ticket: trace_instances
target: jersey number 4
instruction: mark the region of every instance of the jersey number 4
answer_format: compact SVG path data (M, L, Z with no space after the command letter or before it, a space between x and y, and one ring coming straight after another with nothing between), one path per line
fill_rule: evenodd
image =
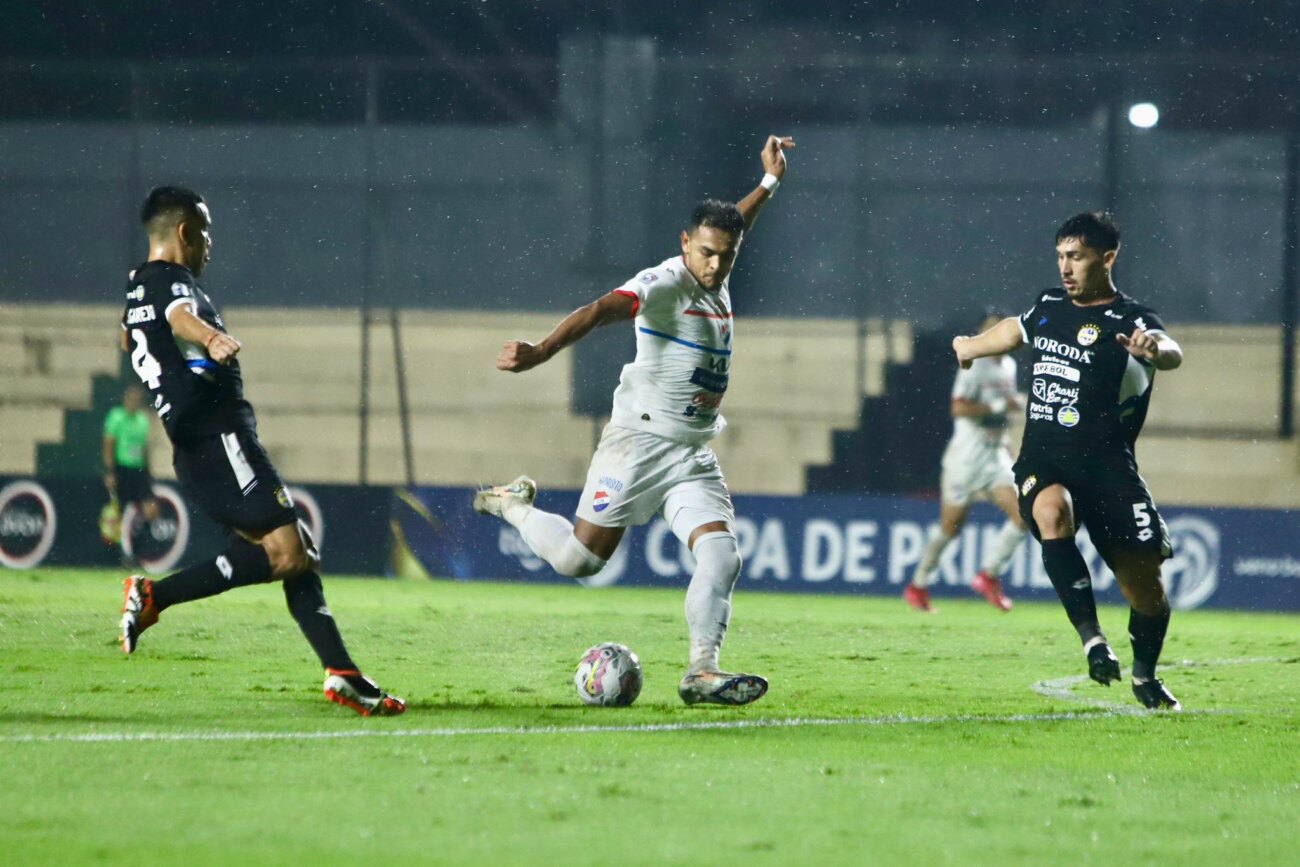
M157 390L160 385L160 378L163 371L161 366L155 357L149 351L146 335L139 329L134 329L130 332L135 344L135 348L131 355L131 363L135 372L146 386L151 390Z

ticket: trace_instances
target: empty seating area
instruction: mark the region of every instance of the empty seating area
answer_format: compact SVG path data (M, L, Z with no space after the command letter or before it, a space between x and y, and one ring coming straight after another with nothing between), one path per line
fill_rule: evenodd
M367 462L360 466L363 331L358 310L231 308L224 313L228 328L244 343L240 356L248 395L257 407L261 438L282 473L291 481L389 484L407 482L395 338L400 340L410 431L411 471L416 483L471 486L529 473L545 486L579 487L604 420L575 415L571 409L574 355L569 352L524 375L504 375L493 366L497 349L507 339L545 335L559 315L468 311L403 311L395 329L389 311L375 311L367 327L370 352L365 429ZM906 322L762 318L738 322L738 356L723 409L730 425L714 444L734 491L793 494L805 491L805 470L831 461L832 432L858 425L860 397L884 394L888 366L911 362L912 334ZM1183 326L1177 331L1188 358L1182 370L1159 375L1146 433L1139 444L1139 461L1161 503L1300 506L1300 455L1295 442L1276 439L1280 359L1276 327ZM117 374L119 362L116 306L0 305L0 474L34 474L38 444L62 442L67 411L92 411L92 376ZM151 449L155 475L170 477L170 447L158 428Z
M52 305L0 305L0 427L0 473L29 474L35 471L37 444L62 442L64 434L64 414L69 409L90 409L92 397L92 377L97 374L116 375L120 354L117 346L119 307Z
M496 351L507 339L543 336L559 318L552 314L404 311L398 323L411 428L411 460L414 480L420 483L473 486L527 472L545 486L580 487L603 421L572 414L573 353L566 353L524 375L508 375L495 370ZM858 389L867 382L883 388L883 366L870 377L864 368L889 357L897 345L911 345L879 322L868 327L863 347L856 322L761 319L743 324L741 358L723 409L731 424L716 444L733 487L741 492L802 493L806 466L830 460L832 430L857 424ZM250 396L258 408L261 438L286 477L306 481L357 481L360 477L361 329L356 311L275 311L231 309L226 323L246 344L241 354ZM371 318L366 479L374 484L406 481L393 324L383 310Z

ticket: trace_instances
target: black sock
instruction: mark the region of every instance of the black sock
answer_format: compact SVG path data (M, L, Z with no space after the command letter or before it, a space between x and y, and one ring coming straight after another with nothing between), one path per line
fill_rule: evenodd
M1171 615L1167 608L1161 613L1153 616L1142 614L1134 609L1130 609L1129 633L1133 654L1132 674L1134 678L1145 680L1154 678L1156 665L1160 656Z
M1085 644L1090 640L1102 635L1099 624L1089 570L1073 538L1065 538L1042 541L1042 559L1049 578L1057 593L1072 624Z
M228 549L215 558L184 569L164 579L154 582L152 586L153 603L159 611L176 604L207 598L237 587L270 582L271 568L267 554L262 547L237 537Z
M343 671L356 671L356 667L349 655L335 622L326 605L321 580L317 573L309 572L294 579L284 582L284 591L289 609L309 643L318 656L323 668Z

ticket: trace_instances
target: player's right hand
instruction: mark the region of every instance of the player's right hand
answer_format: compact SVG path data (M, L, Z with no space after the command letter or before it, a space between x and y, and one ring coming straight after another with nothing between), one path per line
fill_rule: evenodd
M963 369L969 369L974 359L966 355L964 344L971 339L966 336L956 336L952 342L952 347L960 367Z
M213 361L223 365L228 364L240 350L241 346L240 342L227 334L220 332L209 340L206 348L209 356Z
M530 369L540 364L546 360L544 352L537 346L528 341L507 341L497 356L496 365L498 370L513 372L522 372Z

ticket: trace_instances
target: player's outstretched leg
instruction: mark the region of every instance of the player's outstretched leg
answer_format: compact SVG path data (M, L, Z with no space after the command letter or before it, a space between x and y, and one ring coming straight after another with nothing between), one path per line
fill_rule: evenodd
M134 652L140 635L143 631L156 623L158 619L158 611L153 600L153 583L149 578L139 575L132 575L124 580L124 600L120 625L120 644L124 652L129 655Z
M364 716L378 715L389 716L401 714L407 708L404 700L381 689L375 682L361 674L350 655L325 600L322 582L317 572L311 571L283 582L287 606L308 642L316 653L326 673L323 690L328 700L354 710Z
M529 477L522 475L508 484L488 487L477 491L473 500L473 507L476 512L506 519L504 512L507 503L516 503L531 506L535 500L537 493L536 483Z
M125 580L126 594L120 626L120 642L124 653L131 654L136 649L140 634L159 620L159 615L170 606L213 596L237 587L270 582L272 578L270 562L263 547L237 537L228 549L217 557L183 569L164 579L155 581L139 576L130 576Z
M768 689L768 682L758 675L722 672L719 667L719 654L731 616L731 596L742 565L735 537L731 532L704 532L695 539L693 550L697 565L686 594L685 609L691 641L689 670L679 685L679 695L686 704L709 703L729 705L744 705L760 699Z
M472 506L477 512L498 517L515 527L531 550L560 574L575 578L589 577L603 569L607 561L593 553L574 536L574 525L562 517L536 508L533 504L537 491L536 484L527 476L521 476L507 485L491 487L476 492Z

